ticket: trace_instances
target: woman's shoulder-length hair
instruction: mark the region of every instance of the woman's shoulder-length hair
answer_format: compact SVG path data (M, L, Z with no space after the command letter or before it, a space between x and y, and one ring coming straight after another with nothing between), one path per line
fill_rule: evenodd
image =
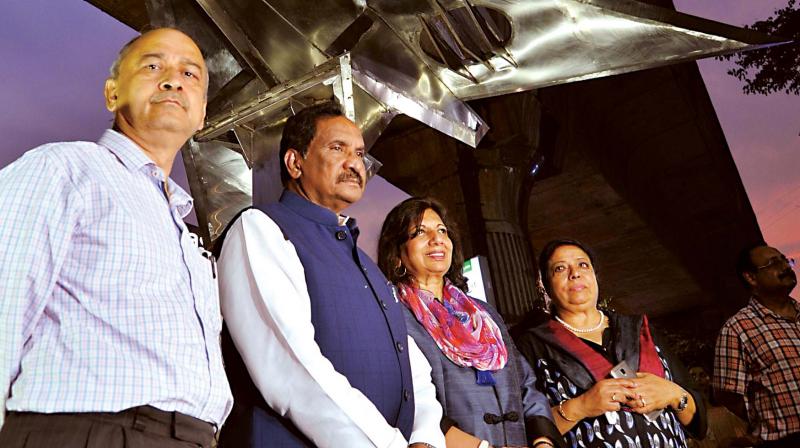
M430 209L438 214L445 226L453 246L451 266L444 276L449 281L464 292L468 290L466 280L462 273L462 268L464 260L459 233L455 224L441 203L432 198L412 197L403 201L391 210L384 221L381 231L378 246L378 265L388 280L395 284L400 283L409 283L412 279L406 269L401 269L400 254L403 246L411 237L409 230L417 228L420 224L426 210Z

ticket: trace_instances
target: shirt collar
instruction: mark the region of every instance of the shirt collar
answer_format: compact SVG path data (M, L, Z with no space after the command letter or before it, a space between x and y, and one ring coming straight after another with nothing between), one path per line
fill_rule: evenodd
M757 300L755 296L751 296L748 306L752 308L754 312L763 318L769 314L775 318L780 319L787 320L787 319L775 313ZM797 316L800 317L800 304L796 300L792 300L793 305L797 313Z
M353 234L358 232L356 221L354 218L342 215L338 215L329 209L316 204L285 188L279 200L281 203L305 218L326 226L337 227L346 226Z
M140 147L129 138L123 134L112 129L107 129L98 141L98 144L106 148L115 155L120 162L131 172L143 172L148 175L152 175L156 172L160 182L164 177L162 170L142 151ZM169 177L168 182L170 194L170 202L176 209L183 219L190 213L193 206L193 199L179 184Z
M125 167L131 171L136 171L149 164L155 165L155 163L141 150L139 146L126 136L112 129L107 129L99 140L98 144L107 148L122 162Z
M191 212L193 205L193 198L178 184L170 178L169 180L170 196L170 201L175 207L181 217L184 218Z

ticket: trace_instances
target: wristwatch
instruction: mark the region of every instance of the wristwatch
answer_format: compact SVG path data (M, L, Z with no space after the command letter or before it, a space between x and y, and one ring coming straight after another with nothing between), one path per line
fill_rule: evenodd
M490 445L488 441L486 440L481 440L477 448L490 448Z
M688 394L684 392L683 392L681 396L678 404L676 408L675 407L675 411L679 413L685 410L688 406Z

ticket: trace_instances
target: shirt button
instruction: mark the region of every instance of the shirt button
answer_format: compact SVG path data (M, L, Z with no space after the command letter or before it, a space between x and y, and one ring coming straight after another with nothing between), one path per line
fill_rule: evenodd
M404 350L404 346L401 342L397 341L396 344L397 351L402 353Z
M409 390L405 389L403 391L403 397L404 401L408 401L410 397L410 393Z
M380 303L383 309L386 310L388 309L388 306L386 302L385 301L381 301Z
M336 235L337 240L338 240L342 241L346 239L347 236L345 231L339 230L341 231L337 231L335 237Z

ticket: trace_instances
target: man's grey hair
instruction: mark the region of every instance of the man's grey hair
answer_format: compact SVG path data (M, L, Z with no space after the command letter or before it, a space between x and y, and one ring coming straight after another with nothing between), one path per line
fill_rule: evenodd
M110 79L118 79L121 63L130 51L131 47L140 39L148 33L159 30L166 29L177 31L186 34L183 31L176 28L166 27L153 28L145 27L138 36L136 36L130 40L120 49L116 58L113 62L109 69ZM206 70L204 71L205 89L206 96L207 96L209 83L209 77L208 68L206 64ZM205 59L205 55L201 51L201 56Z
M129 54L131 46L149 31L143 31L141 34L135 37L130 40L120 49L116 58L113 62L109 70L111 80L112 79L117 79L119 75L119 71L122 60Z

